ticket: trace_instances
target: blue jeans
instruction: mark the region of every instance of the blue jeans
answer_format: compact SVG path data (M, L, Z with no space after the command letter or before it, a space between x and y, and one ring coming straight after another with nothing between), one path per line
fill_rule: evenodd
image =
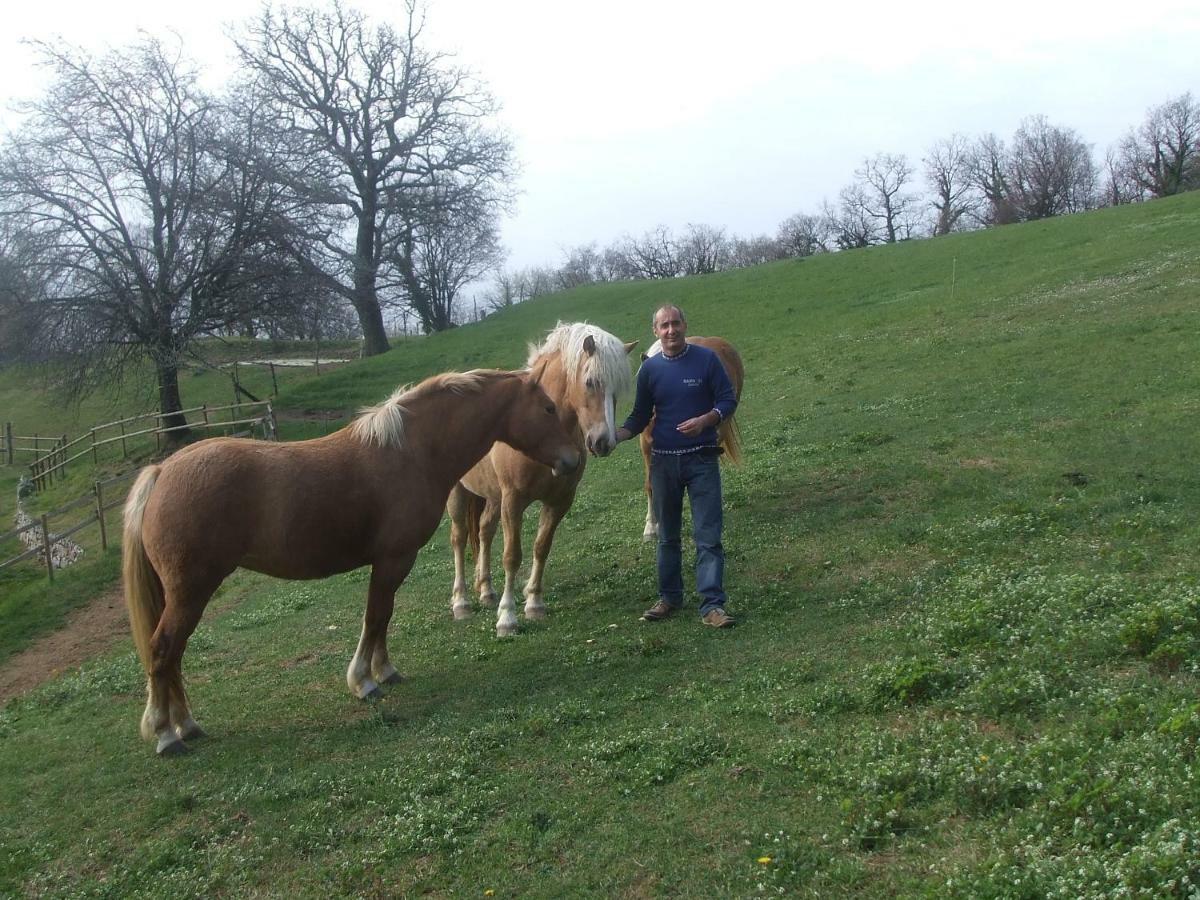
M652 496L658 522L657 569L660 598L674 608L683 606L682 556L681 541L683 495L686 490L691 507L696 555L696 588L701 597L700 615L724 605L727 599L723 588L724 554L721 540L723 523L721 474L717 455L701 451L681 455L653 454L650 469Z

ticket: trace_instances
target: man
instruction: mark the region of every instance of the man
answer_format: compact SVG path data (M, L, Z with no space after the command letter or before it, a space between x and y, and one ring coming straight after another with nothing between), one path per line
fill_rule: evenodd
M734 618L725 611L722 495L717 426L734 412L737 402L734 387L714 351L686 342L687 323L683 311L676 305L664 305L655 311L651 324L664 352L646 359L638 373L633 411L617 433L618 442L637 436L655 417L650 478L653 501L659 524L657 553L658 601L641 616L646 622L665 619L683 607L681 532L683 494L687 492L691 507L696 555L696 588L701 597L700 615L704 624L719 628L733 626Z

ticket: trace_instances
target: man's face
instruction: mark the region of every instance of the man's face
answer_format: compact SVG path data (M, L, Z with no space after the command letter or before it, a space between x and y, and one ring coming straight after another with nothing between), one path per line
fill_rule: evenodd
M672 356L676 355L684 349L686 341L686 324L678 310L670 308L660 310L656 315L653 330L665 353Z

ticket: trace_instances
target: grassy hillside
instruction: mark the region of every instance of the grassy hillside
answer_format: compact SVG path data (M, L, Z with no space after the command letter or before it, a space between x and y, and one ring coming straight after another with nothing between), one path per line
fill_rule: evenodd
M184 658L197 715L213 735L186 758L162 762L136 736L143 681L129 646L0 709L0 890L14 893L131 896L458 894L508 896L1191 896L1199 880L1200 608L1197 333L1200 328L1200 194L1134 207L668 283L597 286L545 299L286 390L280 402L294 413L328 412L286 423L293 437L333 428L335 416L436 370L522 363L525 345L559 320L590 319L624 338L648 340L650 310L669 299L685 306L694 334L721 334L736 342L748 366L742 416L748 463L726 473L728 586L742 624L730 633L703 629L692 615L649 626L635 618L653 599L653 549L641 542L640 462L630 447L592 465L547 569L548 620L498 642L486 611L467 624L452 622L445 526L426 549L398 598L391 653L407 680L380 703L360 704L345 692L343 673L359 630L367 572L299 584L240 574L225 586Z

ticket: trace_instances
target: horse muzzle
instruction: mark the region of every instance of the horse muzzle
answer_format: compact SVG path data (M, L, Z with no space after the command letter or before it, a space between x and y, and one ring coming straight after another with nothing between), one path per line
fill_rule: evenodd
M581 461L581 455L575 449L569 449L560 454L558 458L552 467L553 473L557 476L569 475L574 472L579 468Z
M587 446L590 453L597 457L605 457L609 455L615 447L615 443L605 434L587 437Z

